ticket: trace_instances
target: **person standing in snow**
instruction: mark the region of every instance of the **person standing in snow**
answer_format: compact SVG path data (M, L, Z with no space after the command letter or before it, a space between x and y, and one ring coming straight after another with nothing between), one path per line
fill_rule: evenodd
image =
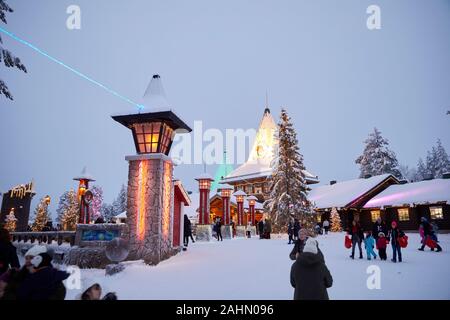
M246 230L247 238L251 238L251 235L252 225L251 221L248 221L246 228Z
M401 248L399 242L399 238L404 236L404 235L403 231L398 228L397 223L396 221L392 221L391 225L391 229L389 232L389 236L393 252L393 258L390 260L395 263L397 262L397 254L398 256L398 261L402 263L402 259Z
M288 225L287 229L289 242L287 243L290 244L293 242L294 228L294 223L292 219L290 219Z
M64 280L68 278L70 274L64 271L60 271L54 268L51 263L52 259L48 253L41 253L33 258L31 262L34 268L33 273L24 280L18 291L18 300L64 300L66 293L66 289L63 283Z
M302 253L306 242L309 239L308 234L307 229L303 228L299 230L298 239L295 243L294 247L292 250L289 255L289 258L294 261L298 258L299 254ZM324 259L323 255L320 249L318 254Z
M0 276L11 268L19 269L20 265L15 246L11 242L11 238L10 234L8 230L0 227Z
M366 235L366 237L364 241L366 251L367 259L367 260L371 260L371 257L372 255L375 260L377 256L374 251L375 244L375 240L372 235L370 231L368 231Z
M294 224L293 237L294 243L297 239L298 241L299 232L301 228L301 226L299 221L296 217L294 220Z
M373 225L372 230L372 234L375 240L379 239L378 238L378 234L381 232L382 232L386 235L388 230L387 229L385 222L380 218L382 217L378 217L376 221Z
M258 228L260 239L263 239L264 235L264 222L262 218L258 223Z
M25 254L25 262L21 269L17 271L15 269L9 270L8 282L6 287L4 291L3 300L16 300L17 296L18 290L25 279L33 273L34 267L31 262L34 257L42 253L47 253L47 248L43 245L35 245L28 250Z
M439 252L443 250L442 249L440 245L439 245L437 241L437 237L434 235L433 228L426 218L425 217L421 217L421 223L420 227L422 228L423 232L423 239L421 248L418 249L423 252L426 245L426 242L429 237L430 238L436 242L436 246L437 250L435 251ZM431 248L431 251L434 251L434 248Z
M356 245L358 245L359 253L360 253L359 258L363 260L362 249L361 244L364 238L364 235L361 227L359 223L355 220L353 220L352 225L349 229L348 233L351 235L352 245L352 253L350 257L354 260L355 249Z
M269 219L265 219L264 227L264 231L265 237L263 238L270 239L271 232L272 230L271 223Z
M329 226L330 226L329 222L326 218L323 222L323 227L325 231L325 235L327 235L329 230Z
M386 250L388 242L389 241L385 238L385 234L382 232L381 231L378 235L376 242L376 247L377 247L380 259L381 260L386 260L387 258Z
M189 242L189 238L192 238L192 227L191 222L188 217L186 213L184 216L184 227L183 231L184 239L184 247L188 247Z
M302 252L298 256L291 268L290 281L293 288L295 288L294 295L294 300L330 300L326 289L331 287L333 283L332 277L326 265L322 255L319 254L318 242L315 239L309 238L306 242Z
M219 241L223 241L222 233L221 232L221 228L222 224L220 218L218 218L216 222L215 228L216 227L217 240Z

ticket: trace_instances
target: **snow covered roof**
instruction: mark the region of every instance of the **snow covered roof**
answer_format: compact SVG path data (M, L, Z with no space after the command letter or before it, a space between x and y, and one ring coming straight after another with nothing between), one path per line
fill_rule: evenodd
M223 183L224 184L219 184L217 187L217 191L226 190L232 190L234 189L234 185L233 187L232 185Z
M435 179L430 180L391 186L367 202L364 208L370 208L392 206L414 205L421 204L431 204L441 202L445 202L450 203L450 179Z
M214 179L210 174L206 173L203 173L199 175L194 179L198 181L199 180L209 180L214 181Z
M126 219L127 217L127 211L125 211L121 213L113 217L116 219Z
M87 167L85 166L82 171L80 175L72 179L75 180L82 180L95 181L94 177L89 173L87 171Z
M387 180L391 179L398 184L398 180L390 174L384 174L365 179L357 179L339 182L332 185L325 185L312 188L308 195L308 199L314 203L317 209L322 209L335 207L340 208L346 207L356 200Z

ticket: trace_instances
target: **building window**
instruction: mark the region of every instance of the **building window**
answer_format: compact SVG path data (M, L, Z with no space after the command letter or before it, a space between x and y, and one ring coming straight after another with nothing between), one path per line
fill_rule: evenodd
M266 194L270 193L270 188L268 183L264 183L263 186L264 193Z
M260 185L255 185L254 189L254 193L257 194L261 194L262 192L262 186Z
M430 212L430 215L431 219L436 220L444 219L443 218L443 212L442 207L431 207L429 208Z
M380 219L380 210L372 210L371 213L371 218L372 222L375 222L379 217Z
M252 192L252 186L250 185L246 185L244 190L246 194L251 194Z
M410 220L409 213L409 209L407 208L399 208L398 210L397 208L398 217L399 221L408 221Z

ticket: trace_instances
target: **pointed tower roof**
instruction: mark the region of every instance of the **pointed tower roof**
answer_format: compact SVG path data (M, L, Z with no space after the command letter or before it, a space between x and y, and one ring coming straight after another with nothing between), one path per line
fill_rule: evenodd
M148 108L152 112L156 111L169 110L170 106L167 100L163 85L162 84L161 78L158 74L154 74L146 90L142 99L142 103L144 107Z
M95 181L94 177L90 174L87 172L87 168L85 165L80 175L72 179L75 180L79 181L82 180Z
M266 104L262 120L261 121L250 153L247 161L236 169L223 179L220 183L228 183L243 180L253 179L271 175L272 171L271 165L274 158L274 151L278 143L275 134L278 129L278 127L274 120L268 107L267 96L266 97ZM303 172L308 183L318 183L318 178L317 177L305 170Z

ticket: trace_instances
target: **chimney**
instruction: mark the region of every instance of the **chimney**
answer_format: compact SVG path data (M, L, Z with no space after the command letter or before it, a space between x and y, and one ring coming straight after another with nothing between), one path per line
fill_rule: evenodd
M366 174L364 177L364 179L367 179L372 177L372 175L370 174Z
M404 179L400 180L399 182L401 185L409 183L408 182L408 180Z
M330 183L330 185L332 185L336 184L337 181L335 180L331 180Z
M450 179L450 172L445 172L444 174L443 172L443 177L441 178L446 179Z
M431 179L433 179L433 175L431 174L426 174L423 179L423 181L433 180Z

